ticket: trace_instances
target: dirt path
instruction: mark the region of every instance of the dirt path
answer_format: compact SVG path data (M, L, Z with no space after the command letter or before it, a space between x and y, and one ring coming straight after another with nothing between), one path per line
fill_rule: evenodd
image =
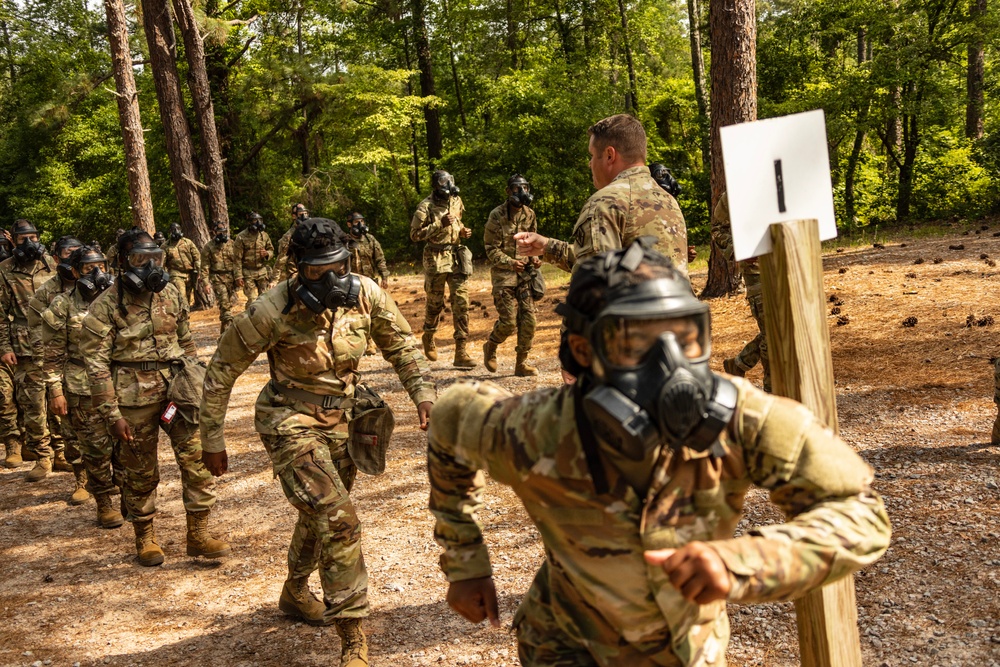
M991 358L997 351L997 325L965 327L967 315L1000 317L995 291L999 272L979 255L1000 258L1000 240L983 233L829 254L825 272L827 293L842 301L830 319L842 435L877 469L877 488L886 498L895 531L892 549L879 563L856 577L865 665L1000 666L1000 449L988 443L993 416ZM135 564L131 529L96 529L93 503L70 508L71 475L58 474L32 486L21 481L28 468L0 473L0 665L336 665L340 648L334 632L288 621L276 609L285 570L285 554L294 519L252 426L252 404L268 373L262 358L237 383L227 426L231 473L219 482L214 525L233 543L235 555L215 565L184 556L184 516L178 476L167 441L162 441L158 529L168 559L161 568L145 569ZM353 496L363 522L373 615L367 623L374 665L517 665L515 641L509 631L470 626L447 609L427 501L424 435L416 429L415 411L383 359L367 357L362 364L366 377L396 409L397 429L386 475L376 478L360 475ZM484 516L506 626L542 557L537 533L512 494L492 484ZM787 604L731 608L734 632L730 665L798 665L794 615ZM563 292L554 284L541 307L534 358L542 373L538 379L513 378L513 339L499 351L500 372L490 377L515 392L558 384L557 319L551 309ZM753 336L754 325L742 296L712 301L715 367ZM495 314L485 271L473 282L472 353L477 360ZM422 323L421 279L405 275L392 281L389 288L413 326ZM442 359L432 365L441 388L464 376L487 377L482 365L468 374L452 369L447 325L438 340ZM218 330L214 312L193 315L200 356L211 356ZM762 493L752 495L746 519L754 524L781 520ZM909 316L918 319L912 328L901 325Z

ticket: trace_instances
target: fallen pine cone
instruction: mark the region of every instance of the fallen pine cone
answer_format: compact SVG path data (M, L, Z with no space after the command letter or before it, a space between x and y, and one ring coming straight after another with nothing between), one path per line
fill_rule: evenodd
M964 244L952 244L954 245L949 245L949 250L964 250L965 248Z
M830 314L833 315L839 315L841 312L841 308L836 306L831 309Z
M873 243L873 248L878 249L883 249L885 248L884 244L876 242L877 243Z
M848 324L850 320L849 320L848 316L844 315L843 315L838 318L837 323L838 326L843 326Z
M837 273L844 274L848 272L848 268L846 267L841 267Z
M925 260L922 258L917 258L914 262L915 265L923 264Z
M939 264L944 261L943 259L939 257L935 257L934 259L934 263L937 264Z
M992 326L995 322L993 317L989 315L986 316L976 321L977 326L981 327Z
M986 264L991 267L996 267L996 261L995 261L991 259L986 259Z
M984 260L989 259L989 258L988 254L984 253L982 253L979 258L982 260Z
M902 321L902 326L911 328L915 326L918 321L916 317L910 316Z

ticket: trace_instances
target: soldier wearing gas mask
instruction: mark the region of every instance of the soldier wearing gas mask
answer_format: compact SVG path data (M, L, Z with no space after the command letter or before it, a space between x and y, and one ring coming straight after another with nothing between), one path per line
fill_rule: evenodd
M237 235L233 244L233 251L236 258L236 286L242 288L249 304L270 287L270 275L269 262L274 255L274 248L265 226L262 216L258 213L253 212L248 216L249 226Z
M355 247L352 252L352 269L359 274L366 276L377 282L382 289L386 289L388 285L388 277L389 273L383 251L379 242L370 232L363 215L358 212L354 212L347 218L348 230Z
M110 271L116 271L120 268L118 262L118 244L120 240L125 233L124 229L120 228L116 230L115 241L110 247L106 255L108 266Z
M51 434L47 424L47 408L44 382L41 371L41 359L35 357L28 318L29 304L36 291L55 275L55 263L40 242L38 230L28 220L18 219L10 231L12 246L12 256L0 264L0 360L13 370L16 399L24 414L25 446L37 459L36 465L26 478L30 481L40 480L51 472L55 453L51 444ZM17 441L8 433L6 465L16 467L22 460Z
M188 306L163 269L164 253L147 232L135 227L119 239L118 256L122 266L113 284L93 300L84 318L78 350L86 366L93 406L119 447L122 469L122 500L127 518L133 525L138 563L144 566L157 566L165 560L153 526L159 477L157 446L160 429L168 435L180 473L187 520L186 555L219 558L230 553L229 545L208 535L208 517L215 500L213 479L202 463L197 412L203 371L190 330Z
M286 280L294 274L296 270L296 264L294 258L289 252L289 245L291 237L299 223L310 218L309 212L305 205L301 203L296 203L291 206L290 212L292 219L292 223L290 227L286 232L279 240L275 268L277 269L279 282Z
M531 281L541 262L537 258L518 255L514 235L520 232L537 232L536 216L530 205L534 199L528 182L521 174L514 174L508 179L506 191L507 200L490 212L484 231L485 250L491 266L492 292L498 318L483 348L485 366L491 372L497 372L496 350L512 333L517 332L515 376L536 376L538 371L526 361L532 345L536 324L534 300L531 289Z
M235 305L236 293L237 258L234 249L234 245L229 236L229 229L226 223L218 222L214 228L215 236L202 247L201 254L200 281L204 284L210 283L216 298L220 313L220 333L225 331L233 319L232 309Z
M359 383L358 367L369 339L374 340L416 405L421 428L425 429L435 394L427 362L417 349L410 327L390 296L371 279L351 273L349 239L333 221L316 217L300 223L289 241L298 274L267 291L244 311L223 335L208 368L200 414L205 463L214 476L228 471L223 428L235 380L265 351L272 378L261 391L256 403L255 426L273 463L274 472L298 517L288 554L289 571L279 601L279 610L312 625L335 625L342 642L341 666L362 667L367 664L367 645L360 620L369 614L366 570L362 556L360 524L349 493L365 452L381 447L382 465L387 441L354 428L366 403L379 397ZM318 568L324 601L317 600L309 590L308 578ZM381 472L376 468L361 468L372 475Z
M194 242L184 236L180 225L174 222L169 229L169 237L164 248L165 254L164 264L172 282L186 301L190 306L196 282L201 266L201 256Z
M47 309L41 313L41 335L43 352L43 370L48 388L48 398L52 411L63 418L62 424L67 442L67 452L72 442L79 450L79 462L72 459L78 487L70 499L70 504L83 504L92 494L96 497L98 525L107 528L119 527L124 522L121 513L112 505L111 494L120 483L120 471L113 475L111 462L117 463L113 442L103 418L93 407L89 382L81 346L84 334L83 322L93 301L114 283L114 275L107 272L106 257L99 251L87 246L75 249L68 261L74 276L73 289L56 295Z
M453 177L447 172L439 170L431 174L432 194L419 204L411 220L410 237L413 242L424 241L423 262L425 277L426 310L422 338L423 348L428 359L432 361L438 359L434 338L444 309L445 289L446 283L450 292L455 344L454 367L471 368L477 365L467 353L469 299L467 281L472 272L472 257L470 249L460 242L472 236L472 230L461 223L464 207Z
M866 463L801 404L761 392L742 379L719 375L709 369L710 337L708 306L696 300L685 277L663 256L636 243L622 250L605 252L577 264L561 314L569 334L564 341L582 370L576 383L514 397L491 383L458 384L443 394L432 413L428 457L436 540L445 548L440 563L450 582L449 605L474 624L485 619L498 626L496 593L476 511L481 508L485 469L494 481L512 486L543 537L546 558L514 618L522 665L623 665L698 666L724 664L729 635L726 602L750 603L790 599L869 565L883 554L889 543L890 525L881 499L872 490L873 473ZM751 483L763 487L788 518L786 523L751 528L739 538L733 537Z

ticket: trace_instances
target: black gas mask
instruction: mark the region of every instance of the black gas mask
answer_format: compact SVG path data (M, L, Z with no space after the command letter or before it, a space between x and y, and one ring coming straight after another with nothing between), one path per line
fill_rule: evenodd
M20 264L25 265L41 260L45 254L45 248L41 243L35 240L24 239L15 246L12 252L16 262Z
M248 229L252 232L258 233L265 230L265 225L262 216L256 213L251 213L249 217L250 222Z
M293 233L290 245L293 249L297 259L299 285L296 290L296 295L300 301L316 314L339 308L353 308L358 305L361 288L360 278L350 272L350 251L345 244L342 230L332 221L320 218L310 218L299 225Z
M460 192L459 188L455 184L454 178L449 172L438 170L432 175L433 195L437 200L447 200L454 196L458 196Z
M508 203L515 208L521 208L524 206L529 206L533 203L534 197L530 190L530 184L522 176L516 175L508 181Z
M114 275L104 271L97 266L88 273L79 277L76 282L77 288L86 301L91 302L98 296L114 284Z
M1 262L7 259L11 256L9 249L9 245L5 242L0 241L0 262Z
M153 241L137 241L133 245L124 264L126 268L121 277L121 281L126 290L134 294L141 294L145 292L159 293L169 284L169 276L163 267L163 251Z
M229 240L229 235L227 230L218 230L213 240L218 244L226 244Z
M76 249L83 247L83 243L77 238L70 236L63 236L55 243L55 252L58 263L56 269L60 278L66 282L72 282L77 279L73 271L72 261L73 253Z
M171 242L176 242L183 238L183 233L181 227L176 223L171 225L169 230L170 238Z
M676 198L681 194L682 190L681 186L668 168L664 165L660 163L652 163L649 166L651 176L661 188Z
M357 238L361 238L369 232L369 228L362 218L362 220L351 223L350 230L351 235Z

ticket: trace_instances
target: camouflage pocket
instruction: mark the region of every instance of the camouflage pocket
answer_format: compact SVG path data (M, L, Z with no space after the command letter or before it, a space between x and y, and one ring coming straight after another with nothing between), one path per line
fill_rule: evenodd
M327 461L317 460L316 451L312 450L298 457L278 475L287 498L298 509L305 511L320 512L336 503L340 496L334 477L337 473Z

